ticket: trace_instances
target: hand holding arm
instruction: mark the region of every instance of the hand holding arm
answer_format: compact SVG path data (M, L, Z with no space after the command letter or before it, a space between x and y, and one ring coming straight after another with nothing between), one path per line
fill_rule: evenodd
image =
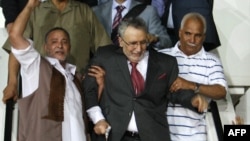
M171 93L172 92L176 92L181 89L187 89L194 90L194 86L195 87L193 82L188 81L180 77L178 77L173 83L170 88Z
M98 100L100 99L102 91L103 91L104 87L104 80L105 72L100 66L92 65L88 70L88 75L89 75L96 78L96 81L98 85Z

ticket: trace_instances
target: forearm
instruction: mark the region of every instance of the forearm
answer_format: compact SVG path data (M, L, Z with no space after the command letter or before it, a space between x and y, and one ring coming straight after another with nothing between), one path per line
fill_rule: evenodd
M2 99L5 104L8 101L6 100L12 99L16 100L18 97L18 90L17 92L18 84L18 76L19 66L20 66L16 59L15 58L12 53L9 54L8 71L9 71L8 74L8 83L4 90L3 91L3 99Z
M221 99L225 97L226 95L226 91L225 87L222 86L218 84L210 85L206 85L200 84L199 90L199 94L200 94L207 97L214 99ZM194 85L193 88L195 88L195 84L192 85Z
M9 71L8 74L9 72L8 77L8 85L16 85L17 87L18 79L18 75L20 67L20 64L19 63L14 56L13 53L10 53L9 55L8 70Z
M199 84L198 93L206 97L208 97L214 99L221 99L225 97L226 95L226 91L225 87L222 86L218 84L211 85ZM194 91L198 88L197 87L196 82L194 82L188 81L188 82L184 89L190 89Z
M170 89L171 92L175 92L179 90L179 89L192 90L196 93L200 94L206 97L208 97L214 99L220 99L225 97L226 95L226 89L222 85L216 84L211 84L207 85L190 81L184 79L180 77L178 77L172 85ZM198 83L199 87L197 89L197 85Z
M24 38L23 34L25 29L30 16L33 10L38 2L38 0L29 0L29 1L25 7L22 11L18 16L13 24L12 28L10 30L9 34L10 42L13 47L17 49L25 49L29 44L29 42Z

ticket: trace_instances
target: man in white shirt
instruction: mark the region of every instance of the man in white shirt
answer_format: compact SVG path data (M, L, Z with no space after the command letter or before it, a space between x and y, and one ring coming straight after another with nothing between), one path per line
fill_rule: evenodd
M34 48L33 43L30 39L26 39L23 35L26 25L32 10L40 3L39 0L29 0L26 6L16 19L10 32L10 42L12 46L12 50L11 50L21 65L22 84L23 92L23 97L18 100L19 112L20 110L19 121L18 140L23 141L87 141L85 125L86 121L85 110L81 90L80 83L76 76L76 67L66 62L66 59L70 51L70 38L68 33L64 28L56 27L46 33L44 47L47 57L42 57Z
M171 87L171 91L177 91L181 89L188 89L193 90L197 94L207 99L207 103L212 99L223 99L226 95L227 82L226 82L221 62L218 57L211 53L205 51L203 45L206 35L206 30L207 28L205 18L201 14L197 13L189 13L183 17L179 31L179 37L180 39L173 48L165 49L159 51L176 57L178 63L179 73L179 78L175 81ZM169 103L168 106L167 113L166 111L168 121L170 126L171 140L185 141L190 140L194 141L207 140L207 135L205 117L205 111L199 110L200 113L190 110L184 107L179 104Z

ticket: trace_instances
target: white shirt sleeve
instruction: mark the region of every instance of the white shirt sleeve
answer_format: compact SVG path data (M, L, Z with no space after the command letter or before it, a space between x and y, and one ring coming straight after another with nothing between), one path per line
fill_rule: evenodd
M88 115L94 124L95 124L99 121L103 119L105 119L103 115L100 107L98 106L93 106L95 107L91 107L91 108L87 110Z
M26 49L20 50L18 50L12 47L11 50L14 55L20 64L21 65L21 69L22 83L23 84L25 84L25 88L24 85L22 87L22 96L25 97L33 93L38 87L39 76L40 62L40 54L35 50L33 46L33 42L31 40L27 40L30 42L30 47L29 45Z

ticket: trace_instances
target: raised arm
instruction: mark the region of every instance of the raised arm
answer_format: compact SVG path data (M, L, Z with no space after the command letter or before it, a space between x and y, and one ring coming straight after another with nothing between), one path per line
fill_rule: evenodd
M29 46L29 42L23 37L23 33L26 27L27 22L33 9L39 4L39 1L37 0L29 0L22 12L19 14L14 23L10 23L12 24L12 27L8 29L9 35L9 40L12 46L17 49L24 49ZM4 94L3 99L2 99L5 104L8 99L14 98L15 101L17 98L18 73L20 66L20 65L12 53L10 52L9 56L8 69L8 83L3 92Z
M29 46L29 42L27 41L23 35L25 29L29 18L34 8L40 3L39 0L29 0L28 2L22 11L18 16L14 22L12 28L10 30L9 35L9 39L12 46L16 49L24 49Z

